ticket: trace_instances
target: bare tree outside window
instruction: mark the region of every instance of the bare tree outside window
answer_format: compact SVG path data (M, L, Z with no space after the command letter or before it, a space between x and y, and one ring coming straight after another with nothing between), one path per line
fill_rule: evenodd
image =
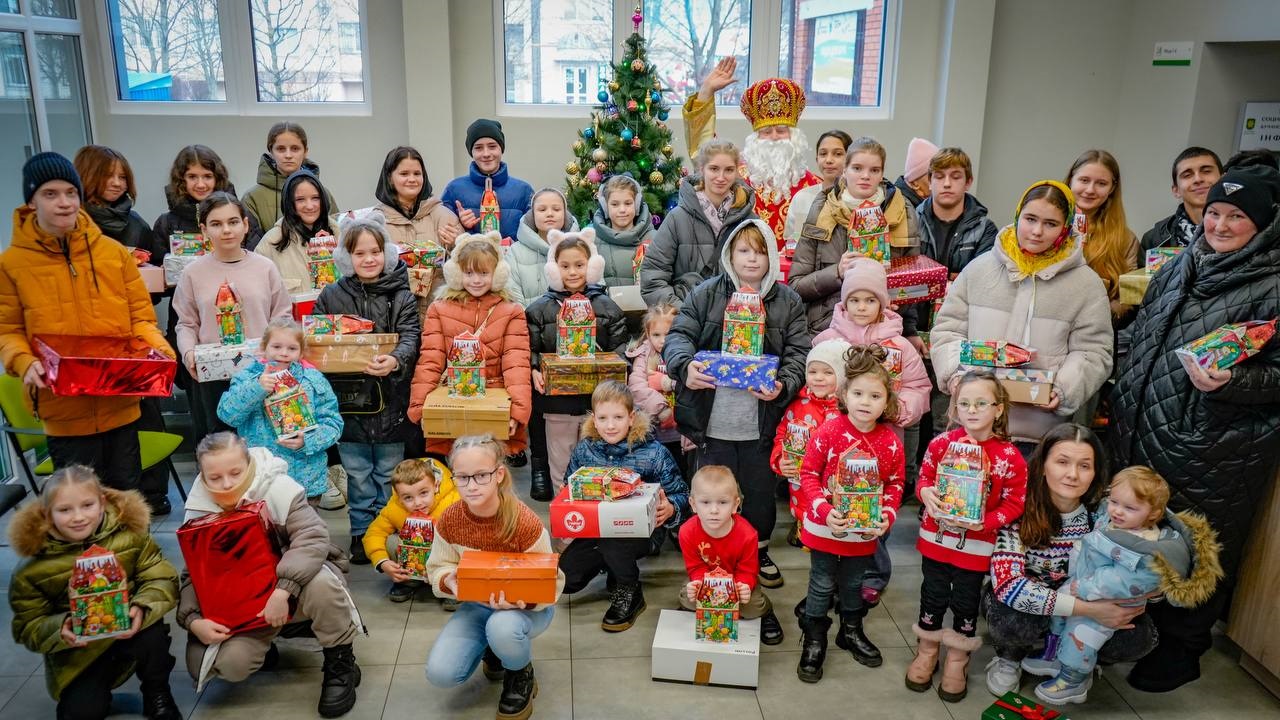
M258 100L262 102L361 102L364 98L361 54L342 53L342 23L359 23L357 0L250 0Z
M505 0L503 4L503 50L505 62L505 102L515 104L563 104L567 102L582 102L583 97L594 98L598 86L607 80L598 71L600 62L611 57L613 4L612 0ZM571 71L574 76L574 92L569 92L567 75Z
M751 0L644 0L644 32L649 42L652 62L661 69L663 85L671 90L670 101L677 105L691 94L695 94L701 82L721 57L732 56L737 57L739 68L745 69L749 66ZM724 104L736 104L747 84L745 74L734 84L717 94L717 101Z
M125 67L118 94L121 100L225 101L225 87L217 0L109 0L108 5L117 65Z

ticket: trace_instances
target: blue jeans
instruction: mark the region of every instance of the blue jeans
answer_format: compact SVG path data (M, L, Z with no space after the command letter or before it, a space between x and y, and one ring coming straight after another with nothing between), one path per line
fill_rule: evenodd
M393 470L404 458L404 443L369 444L341 442L339 446L339 455L348 476L348 502L351 536L363 535L378 513L388 502L390 494L390 481Z
M483 604L464 601L449 620L438 636L427 658L426 677L432 685L444 688L460 685L472 675L483 656L486 646L493 650L505 669L514 671L525 668L531 661L531 640L545 631L549 626L554 614L554 606L535 611L525 610L494 610Z
M860 596L864 573L872 566L874 556L840 556L814 549L810 549L811 569L805 606L805 615L811 618L826 617L834 596L839 599L842 619L848 620L865 617L866 613Z

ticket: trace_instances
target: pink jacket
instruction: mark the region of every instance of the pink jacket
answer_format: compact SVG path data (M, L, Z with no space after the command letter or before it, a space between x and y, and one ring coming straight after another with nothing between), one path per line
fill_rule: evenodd
M671 411L665 394L657 389L664 386L663 380L668 376L658 371L662 364L662 358L654 353L648 339L643 336L626 350L626 356L632 360L632 366L628 378L628 386L634 396L637 408L643 410L653 418L653 426L658 429L656 436L661 442L673 442L680 436L673 426L669 428L660 427L664 418L671 418Z
M814 346L826 340L841 338L855 345L877 344L899 350L902 356L901 386L898 392L899 416L894 426L900 436L903 428L913 425L929 410L931 385L923 362L917 350L902 335L902 317L892 310L884 310L882 322L860 327L848 318L843 305L836 305L830 327L817 335L813 340Z

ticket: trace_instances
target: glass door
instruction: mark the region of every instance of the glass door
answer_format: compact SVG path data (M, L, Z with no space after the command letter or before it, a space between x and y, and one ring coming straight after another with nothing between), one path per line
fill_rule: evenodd
M22 203L21 183L16 181L20 176L20 168L30 156L38 152L37 121L28 69L29 65L23 33L10 31L0 31L0 136L6 139L0 143L0 177L8 178L10 182L0 182L0 207L5 214ZM7 233L0 242L7 246L8 238Z

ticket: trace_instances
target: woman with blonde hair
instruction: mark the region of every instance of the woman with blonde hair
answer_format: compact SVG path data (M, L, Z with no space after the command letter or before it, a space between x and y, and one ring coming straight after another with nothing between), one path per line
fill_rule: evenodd
M1085 263L1098 274L1107 289L1114 325L1126 324L1132 309L1119 302L1119 276L1140 266L1138 237L1128 227L1122 198L1120 169L1116 158L1106 150L1090 149L1080 155L1072 165L1064 181L1074 195L1079 213L1084 215L1086 240L1084 250Z

